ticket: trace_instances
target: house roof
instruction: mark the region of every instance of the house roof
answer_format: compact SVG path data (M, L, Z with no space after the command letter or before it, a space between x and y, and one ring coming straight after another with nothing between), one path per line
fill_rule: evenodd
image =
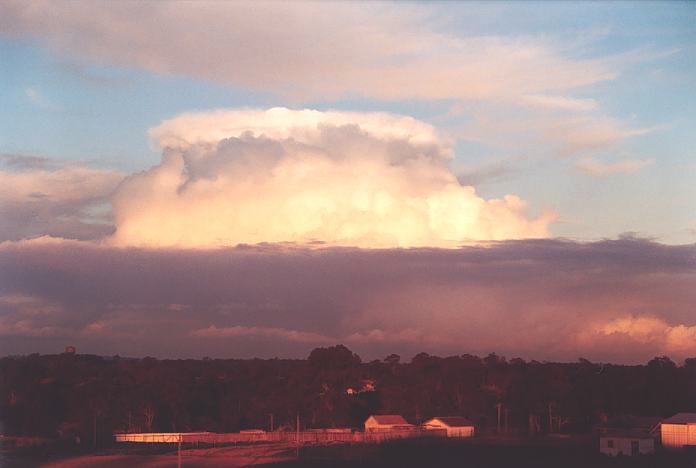
M430 419L433 420L438 420L444 424L449 427L465 427L474 426L474 423L463 417L459 416L441 416Z
M614 428L610 428L598 435L602 438L621 438L640 439L644 440L649 439L654 439L654 436L645 430L637 429Z
M389 425L407 425L409 424L402 416L398 415L373 415L369 417L372 417L378 424Z
M661 418L657 417L652 417L628 415L622 415L610 419L606 422L598 425L597 428L601 430L612 429L626 429L635 430L639 429L650 430L660 423Z
M663 420L662 421L663 424L696 424L696 413L677 413L671 417Z

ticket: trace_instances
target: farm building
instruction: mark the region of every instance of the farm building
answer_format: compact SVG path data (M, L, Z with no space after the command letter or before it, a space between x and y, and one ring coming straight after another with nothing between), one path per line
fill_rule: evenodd
M660 430L663 447L670 449L682 448L686 446L696 446L696 413L679 413L660 422Z
M427 421L422 425L427 429L445 429L448 437L473 437L475 429L474 428L474 424L470 421L463 417L457 416L449 416L445 417L436 417Z
M613 456L624 455L629 456L653 454L655 451L655 437L653 431L659 423L660 419L655 417L622 416L611 420L597 427L599 438L599 448L600 452L606 455Z
M371 415L365 422L365 431L378 431L401 430L409 430L415 428L415 426L409 423L400 415Z

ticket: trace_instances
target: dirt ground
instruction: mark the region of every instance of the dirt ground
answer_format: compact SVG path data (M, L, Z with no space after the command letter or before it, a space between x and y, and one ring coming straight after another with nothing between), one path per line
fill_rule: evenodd
M402 468L414 467L465 468L610 468L696 468L696 450L673 453L660 451L652 456L611 458L599 454L595 442L590 438L563 439L541 438L532 440L490 439L483 438L471 440L428 439L395 441L382 444L351 444L307 445L300 449L300 458L296 459L296 446L286 443L272 443L200 448L188 448L182 451L182 467L226 467L269 466L276 468L381 468L387 467ZM166 446L150 447L131 446L106 449L99 454L71 455L46 454L43 458L20 457L0 459L0 468L26 468L31 467L72 468L103 467L107 468L176 467L178 459L175 447Z
M259 445L231 446L212 448L182 450L182 467L243 467L289 461L295 457L295 448L287 444L257 444ZM118 468L122 467L137 468L162 468L177 467L178 459L176 451L170 453L158 454L142 454L122 453L98 455L87 455L77 456L46 462L41 462L37 460L15 460L7 459L0 466L10 468L20 468L31 466L39 466L49 468Z

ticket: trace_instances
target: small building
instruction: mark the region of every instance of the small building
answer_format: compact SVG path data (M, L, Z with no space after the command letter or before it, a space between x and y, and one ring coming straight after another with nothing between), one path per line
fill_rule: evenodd
M630 456L654 454L655 450L655 441L654 430L659 423L659 418L655 417L621 416L610 420L603 424L597 426L599 437L599 451L605 455L614 456L624 455L625 456Z
M407 430L415 429L415 425L408 423L401 415L372 415L364 422L365 430L366 432L375 431L384 431Z
M442 429L446 430L447 437L460 437L464 438L469 437L473 437L475 431L474 424L466 418L459 416L448 416L444 417L436 417L427 421L422 425L426 429Z
M663 447L670 449L679 449L688 446L696 446L696 413L679 413L660 422L660 431Z

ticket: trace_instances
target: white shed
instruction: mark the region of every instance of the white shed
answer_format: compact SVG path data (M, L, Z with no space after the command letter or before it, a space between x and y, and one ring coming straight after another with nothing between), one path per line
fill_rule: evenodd
M635 432L627 430L610 431L600 436L599 443L599 448L601 453L611 456L626 455L632 456L654 454L655 450L655 441L653 437L642 432Z
M605 455L614 456L622 455L629 456L653 454L655 451L655 441L654 430L661 420L657 417L643 417L627 415L614 418L597 427L599 435L599 451Z
M682 448L686 446L696 446L696 413L679 413L660 422L660 430L663 448L674 449Z
M446 416L444 417L436 417L427 421L422 425L427 429L445 429L448 437L473 437L475 431L473 423L464 417L456 416Z
M413 429L415 426L409 423L400 415L371 415L365 422L365 431L378 431L401 430L406 430Z

